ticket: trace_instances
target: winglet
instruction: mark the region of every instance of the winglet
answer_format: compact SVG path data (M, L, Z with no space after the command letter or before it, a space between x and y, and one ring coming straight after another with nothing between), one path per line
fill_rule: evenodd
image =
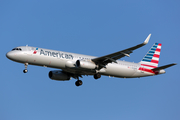
M148 43L151 36L151 34L149 34L145 41L144 40L143 44L147 44Z

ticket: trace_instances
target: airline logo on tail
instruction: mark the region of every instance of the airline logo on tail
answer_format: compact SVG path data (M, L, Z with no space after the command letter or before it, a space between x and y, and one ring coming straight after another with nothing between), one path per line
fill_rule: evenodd
M143 70L144 71L153 73L154 72L149 69L153 69L158 67L158 66L160 54L162 44L160 43L155 43L148 52L140 63L142 67L139 68L139 70Z

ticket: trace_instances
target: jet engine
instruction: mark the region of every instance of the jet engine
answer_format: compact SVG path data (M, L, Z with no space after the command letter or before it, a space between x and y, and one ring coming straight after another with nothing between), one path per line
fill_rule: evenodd
M70 75L68 75L68 74L58 70L53 70L55 71L50 71L49 74L49 78L53 80L64 81L70 80Z
M96 69L96 64L90 61L77 60L76 63L76 67L80 68L89 69Z
M65 67L70 68L75 68L76 67L76 63L75 62L77 61L67 61L65 65Z

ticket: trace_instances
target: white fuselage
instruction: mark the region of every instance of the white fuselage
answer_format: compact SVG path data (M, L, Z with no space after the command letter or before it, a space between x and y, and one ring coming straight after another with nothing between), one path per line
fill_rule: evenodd
M48 67L61 69L64 71L69 72L75 74L88 75L92 75L96 73L97 72L103 75L115 77L128 78L141 77L155 75L155 73L146 71L144 71L141 69L138 68L143 68L140 63L135 63L123 61L118 60L117 63L110 63L103 68L99 70L81 69L76 67L75 64L77 60L81 60L93 62L90 60L97 57L91 56L78 54L66 52L59 51L46 49L33 47L27 46L20 46L21 50L14 50L7 53L6 56L10 59L17 62L23 63L27 63L33 65ZM164 71L160 71L159 74L166 72Z

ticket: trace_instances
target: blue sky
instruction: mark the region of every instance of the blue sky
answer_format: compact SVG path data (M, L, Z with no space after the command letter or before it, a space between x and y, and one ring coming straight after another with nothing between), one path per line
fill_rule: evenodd
M75 86L75 80L64 82L54 81L48 78L48 72L54 69L34 66L28 66L29 73L23 74L24 65L8 60L5 55L9 51L14 47L27 45L70 52L78 53L96 56L101 56L122 50L140 43L147 37L150 32L152 35L150 41L147 45L135 51L130 58L126 57L121 60L135 62L139 62L154 43L157 42L162 43L162 48L159 66L171 63L179 63L180 59L179 54L180 25L179 0L170 1L166 0L120 0L90 0L92 1L76 0L61 1L55 0L48 1L46 0L16 0L0 1L0 29L1 51L1 59L0 102L0 120L47 120L51 119L56 120L68 120L72 119L85 120L100 119L107 120L111 119L116 120L122 119L127 120L180 120L180 96L179 65L166 69L166 74L150 77L142 78L126 79L103 77L98 80L94 80L92 76L82 78L84 84L80 87Z

